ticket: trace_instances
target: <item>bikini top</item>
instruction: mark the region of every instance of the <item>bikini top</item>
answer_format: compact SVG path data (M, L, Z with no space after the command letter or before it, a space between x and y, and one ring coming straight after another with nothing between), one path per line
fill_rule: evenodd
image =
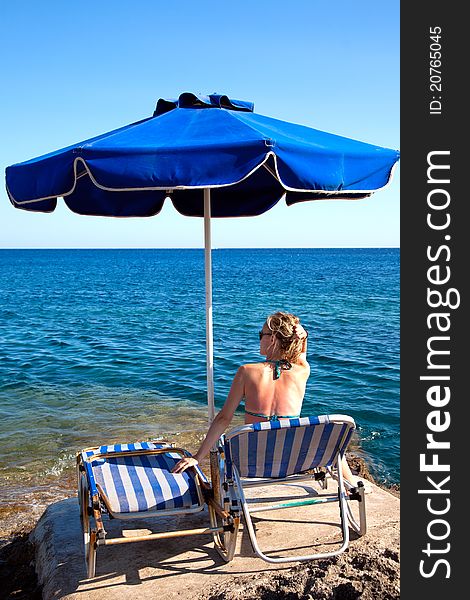
M249 411L245 408L245 413L250 415L253 416L267 419L269 421L277 421L282 418L293 419L291 418L296 418L300 417L300 414L296 415L275 415L277 414L271 415L267 415L260 413L256 413Z

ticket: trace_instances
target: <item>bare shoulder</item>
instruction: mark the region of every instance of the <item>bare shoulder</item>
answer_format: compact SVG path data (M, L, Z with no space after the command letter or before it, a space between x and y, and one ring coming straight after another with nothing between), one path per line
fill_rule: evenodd
M242 379L247 377L256 367L256 363L252 364L244 364L239 366L238 368L235 376Z
M308 375L310 372L310 366L306 359L300 358L296 364L296 365Z
M263 368L264 364L265 363L248 363L243 365L238 369L240 369L247 373L257 371Z
M253 377L257 374L264 370L265 363L248 363L239 367L239 372L241 371L242 372L244 377L248 378L252 378Z

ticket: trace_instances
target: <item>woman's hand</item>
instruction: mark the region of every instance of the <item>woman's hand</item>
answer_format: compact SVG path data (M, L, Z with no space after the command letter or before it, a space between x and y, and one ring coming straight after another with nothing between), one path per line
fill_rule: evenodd
M294 336L298 339L302 340L306 339L308 335L306 331L300 323L295 325L294 332Z
M179 461L174 467L171 472L174 473L182 473L187 469L194 466L198 465L198 460L193 457L185 457Z

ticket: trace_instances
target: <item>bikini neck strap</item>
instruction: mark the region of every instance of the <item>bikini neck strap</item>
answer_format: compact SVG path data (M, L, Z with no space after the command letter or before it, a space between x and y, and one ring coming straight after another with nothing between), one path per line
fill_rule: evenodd
M266 360L265 362L269 363L273 365L273 377L275 380L280 378L282 370L290 370L292 367L292 365L288 360L284 359L281 359L277 360Z

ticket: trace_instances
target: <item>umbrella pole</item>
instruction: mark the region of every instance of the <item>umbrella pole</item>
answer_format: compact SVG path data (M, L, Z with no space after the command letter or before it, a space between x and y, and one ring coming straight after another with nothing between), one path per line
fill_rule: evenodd
M214 376L213 353L213 329L212 306L212 272L211 249L211 215L210 192L210 188L204 188L204 240L205 262L205 292L206 314L206 353L207 375L208 424L210 426L215 416L214 397Z
M204 188L204 238L205 260L205 288L206 310L206 353L207 375L208 420L209 427L215 417L214 394L213 342L212 296L212 272L211 249L211 219L210 188ZM217 445L210 450L210 464L211 482L215 500L220 504L220 482L219 457Z

